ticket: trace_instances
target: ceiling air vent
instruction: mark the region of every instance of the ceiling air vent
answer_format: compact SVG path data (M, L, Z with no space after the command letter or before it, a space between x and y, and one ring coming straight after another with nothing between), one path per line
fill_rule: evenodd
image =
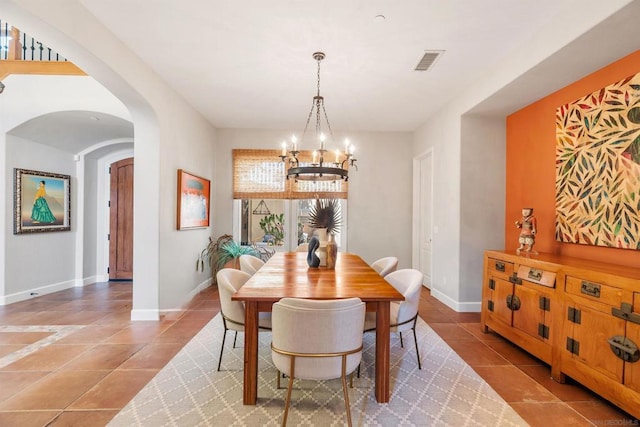
M427 50L417 65L414 71L428 71L434 64L437 60L444 52L444 50Z

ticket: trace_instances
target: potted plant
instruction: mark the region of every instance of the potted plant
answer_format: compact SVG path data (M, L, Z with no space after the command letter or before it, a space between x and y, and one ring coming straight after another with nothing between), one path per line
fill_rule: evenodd
M216 282L216 275L219 270L226 267L239 268L238 264L240 255L247 254L260 257L260 254L252 247L248 246L244 246L233 240L232 235L224 234L214 241L210 236L207 246L201 252L198 257L196 264L196 269L200 271L204 271L205 262L210 267L212 274L212 280L215 285Z
M251 255L259 258L259 255L253 247L249 246L244 246L234 240L232 240L220 246L218 253L217 270L224 268L234 268L239 269L239 257L242 255Z
M261 219L259 223L260 227L263 231L265 233L266 241L273 245L281 245L284 239L284 213L280 214L270 214L265 216Z

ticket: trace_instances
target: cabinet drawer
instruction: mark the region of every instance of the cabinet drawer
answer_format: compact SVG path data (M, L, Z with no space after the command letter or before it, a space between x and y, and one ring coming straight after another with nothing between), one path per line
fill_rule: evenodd
M605 284L580 279L575 277L566 276L566 286L565 291L570 294L586 298L589 300L609 305L615 307L620 307L623 302L631 303L633 297L631 292Z
M548 287L553 288L555 287L556 279L556 272L548 271L523 265L518 268L517 274L518 278L537 284Z
M502 260L492 258L488 258L488 269L490 273L497 273L506 275L511 276L514 270L514 264L510 262L506 262Z

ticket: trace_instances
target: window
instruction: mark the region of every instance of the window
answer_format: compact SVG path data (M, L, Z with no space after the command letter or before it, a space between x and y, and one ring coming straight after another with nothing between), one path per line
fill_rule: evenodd
M335 198L340 199L342 215L341 233L336 236L336 241L342 251L346 250L346 244L347 210L348 181L299 182L286 178L286 164L280 160L278 150L234 149L233 154L234 238L245 244L269 245L278 250L295 250L298 244L306 242L311 231L303 227L307 224L309 208L316 198ZM311 161L311 151L302 152L299 156L302 163Z
M294 251L299 244L307 242L310 237L311 230L304 226L308 223L309 209L316 199L285 200L279 199L244 199L234 201L234 238L246 245L256 244L268 246L280 251ZM346 251L347 209L347 200L340 200L342 216L342 224L340 230L335 239L341 251ZM282 236L275 232L269 227L276 227L277 231L282 231Z
M263 244L271 246L284 246L285 232L286 223L285 218L285 200L279 199L242 199L241 204L240 231L240 240L242 244L249 245L255 243Z

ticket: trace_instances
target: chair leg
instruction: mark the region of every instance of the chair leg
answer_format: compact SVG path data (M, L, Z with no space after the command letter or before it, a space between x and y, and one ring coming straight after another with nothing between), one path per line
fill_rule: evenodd
M421 370L421 363L418 345L415 327L415 322L414 324L413 331L415 346L418 364L419 369Z
M239 331L235 331L235 334L233 343L233 347L235 350L236 346L236 343L238 332Z
M403 343L402 333L400 331L399 333L401 345L401 348L404 348Z
M351 427L352 423L350 411L350 406L347 386L346 377L346 355L342 355L342 372L341 379L343 387L345 406L347 416L348 426Z
M280 372L281 371L277 370L277 389L280 389Z
M291 356L290 372L290 376L289 381L287 393L285 401L285 408L283 418L282 427L286 426L287 419L290 402L293 383L294 378L295 360L295 356Z
M358 366L357 371L357 378L360 378L360 373L361 365L362 361Z
M225 342L226 338L226 334L227 330L226 327L226 323L225 325L225 329L224 329L222 342L220 350L219 361L217 369L217 371L220 371L221 363L224 347Z

